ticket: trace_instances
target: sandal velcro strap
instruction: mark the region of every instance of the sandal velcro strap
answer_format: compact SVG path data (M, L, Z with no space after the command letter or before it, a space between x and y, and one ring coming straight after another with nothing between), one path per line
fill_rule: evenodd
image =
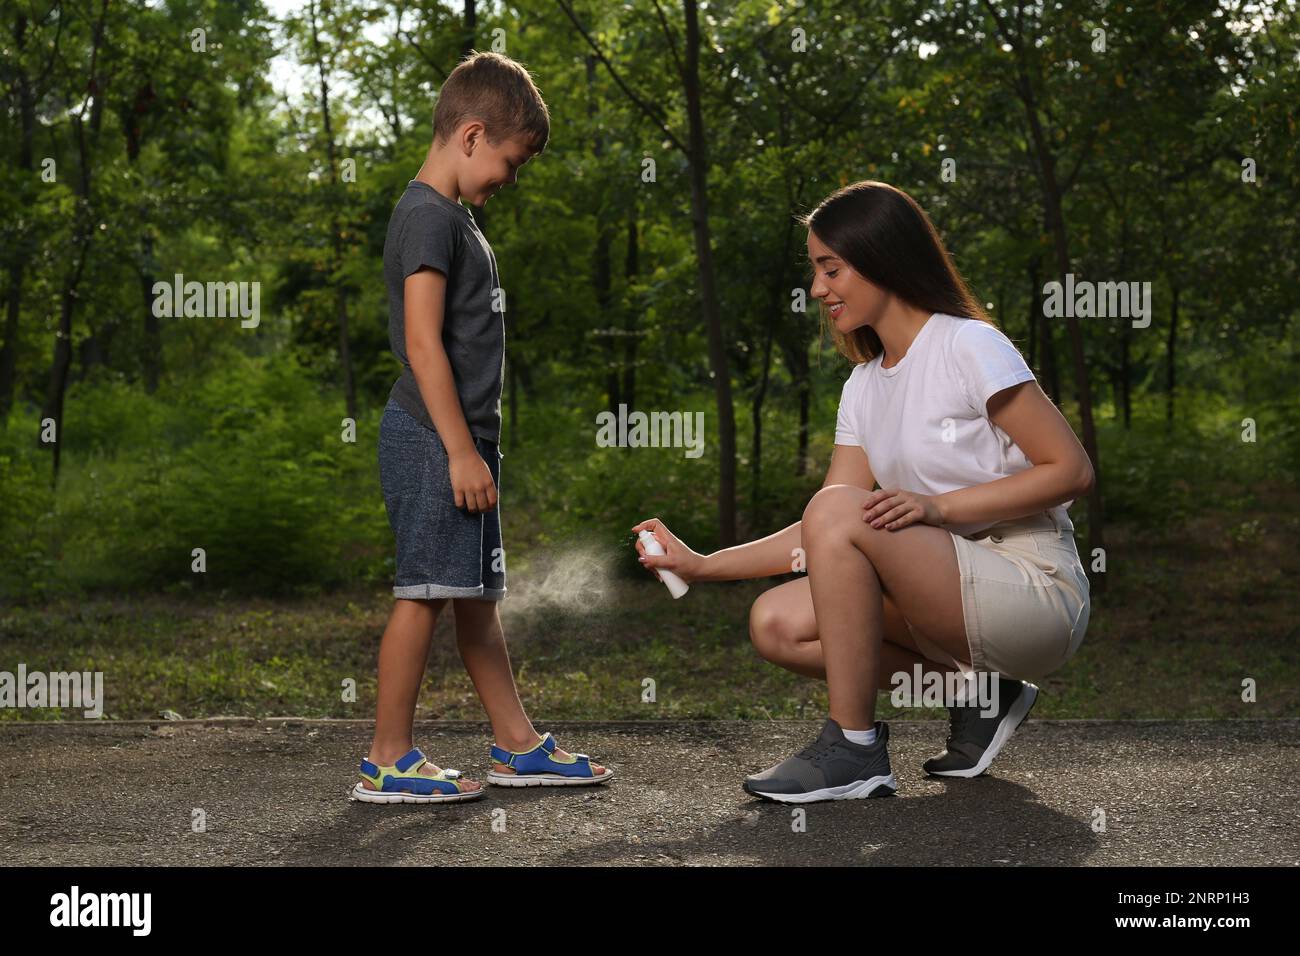
M513 761L516 755L512 752L499 747L493 744L490 752L491 758L497 762L509 766L513 766Z
M394 766L399 772L404 773L410 772L418 768L427 759L419 748L414 748L397 760Z
M491 758L497 762L513 768L515 765L514 761L520 757L535 753L540 747L548 755L556 749L556 744L552 735L548 732L534 747L527 751L519 752L510 751L494 744L490 750Z

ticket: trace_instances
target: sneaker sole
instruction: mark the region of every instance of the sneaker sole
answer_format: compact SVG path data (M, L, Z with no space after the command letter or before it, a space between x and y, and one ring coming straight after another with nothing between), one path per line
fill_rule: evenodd
M843 785L802 793L767 793L756 789L752 789L746 784L743 788L748 793L769 800L786 803L802 803L826 800L841 800L885 797L893 795L897 789L897 781L892 773L886 776L879 776Z
M1026 718L1037 698L1039 690L1035 685L1026 682L1024 691L1000 723L990 744L973 767L963 770L927 771L930 775L969 778L982 774Z
M486 776L486 782L491 785L511 787L560 786L583 786L603 783L614 777L614 771L607 767L603 775L592 777L567 777L556 774L522 776L501 774L491 771Z
M357 783L349 794L349 799L355 801L387 804L396 803L436 803L459 802L480 798L484 795L484 789L453 794L422 795L399 792L386 792L371 790Z

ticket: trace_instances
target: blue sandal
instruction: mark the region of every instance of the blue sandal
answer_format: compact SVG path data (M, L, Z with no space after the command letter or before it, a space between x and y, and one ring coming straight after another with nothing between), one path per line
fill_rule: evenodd
M607 766L601 775L594 775L590 758L585 754L573 753L567 761L554 755L557 745L549 731L533 749L523 752L513 752L494 745L491 749L491 759L516 770L514 774L504 774L493 770L488 772L486 779L489 784L517 787L540 786L588 785L606 782L615 772Z
M460 781L462 775L458 770L444 768L435 776L422 775L418 770L428 760L420 749L414 748L390 766L377 765L363 758L360 765L360 775L374 786L374 790L366 788L362 782L358 782L350 793L350 799L368 802L385 803L431 803L464 801L484 796L484 788L472 791L463 790Z

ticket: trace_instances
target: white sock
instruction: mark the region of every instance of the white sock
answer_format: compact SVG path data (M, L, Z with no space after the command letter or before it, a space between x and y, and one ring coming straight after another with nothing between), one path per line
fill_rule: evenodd
M864 730L844 730L842 731L846 739L856 744L863 745L869 745L874 743L876 739L876 731L873 725L872 729Z

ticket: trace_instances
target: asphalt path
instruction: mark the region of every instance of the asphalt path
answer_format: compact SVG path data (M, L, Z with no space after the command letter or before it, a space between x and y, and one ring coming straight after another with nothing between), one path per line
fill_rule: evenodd
M490 788L482 799L454 805L373 805L346 798L370 739L369 721L219 718L207 721L0 722L0 857L7 865L592 865L1069 865L1297 865L1300 861L1300 720L1132 721L1028 720L985 775L972 780L927 777L919 764L941 749L946 722L891 720L890 757L900 791L893 797L794 806L757 800L740 789L742 777L780 761L817 736L818 721L561 722L546 726L563 746L616 769L616 777L602 787ZM417 722L415 740L434 762L482 781L490 764L486 723Z

